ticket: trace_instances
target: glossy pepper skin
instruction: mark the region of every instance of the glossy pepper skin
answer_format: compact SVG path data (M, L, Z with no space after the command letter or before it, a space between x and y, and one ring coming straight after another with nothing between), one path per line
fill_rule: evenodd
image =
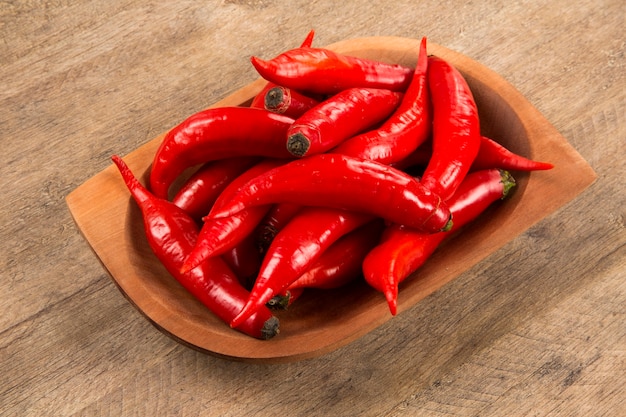
M507 170L522 171L548 170L554 168L553 164L546 162L532 160L514 153L495 141L487 137L481 136L480 148L478 154L472 165L471 170L478 170L492 168L498 168Z
M209 213L208 218L228 217L247 207L285 202L311 206L319 206L368 213L401 224L427 232L435 232L449 229L452 223L450 211L441 198L424 187L416 179L401 171L376 162L337 154L326 153L295 160L275 168L251 180L224 206Z
M423 264L450 233L442 233L426 234L395 224L388 227L383 234L380 244L370 251L363 261L363 273L368 284L385 295L392 315L396 315L397 307L398 285ZM506 171L495 169L478 171L468 174L454 195L449 199L450 209L453 214L455 221L452 231L457 230L476 218L488 207L497 200L505 198L515 185L515 179Z
M152 251L170 274L189 292L223 321L229 323L243 306L250 294L241 286L235 275L221 258L213 258L189 273L181 274L179 270L184 260L195 244L198 233L196 222L181 209L169 201L155 197L137 180L121 158L115 155L111 158L119 170L133 198L141 210L147 239ZM246 321L241 323L237 330L260 339L269 339L278 334L279 326L278 318L274 317L269 309L260 308Z
M287 287L287 289L274 296L268 303L271 308L276 307L288 308L301 294L303 290L312 288L319 289L334 289L346 285L362 276L362 262L366 255L379 241L380 235L384 228L384 221L376 219L348 233L341 237L320 254L318 259L310 265L302 275Z
M346 234L340 238L321 254L319 258L295 281L286 288L291 291L297 288L308 288L331 289L340 287L356 279L362 275L362 263L366 255L379 241L384 225L380 219L376 219Z
M268 93L275 97L277 95L269 93L275 88L282 88L273 83L268 82L264 87L253 99L250 105L253 108L264 108L273 112L287 115L293 117L292 113L298 113L301 109L301 105L307 105L298 101L299 97L300 96L294 97L293 106L291 100L291 94L289 97L282 101L283 105L280 105L277 101L271 109L267 107L267 99ZM301 48L311 47L315 35L315 31L311 30L301 44ZM308 100L304 100L304 102L308 102ZM307 97L301 97L304 99Z
M471 166L470 171L496 168L513 171L526 171L549 170L555 166L551 163L533 160L522 156L511 151L499 143L483 135L481 138L479 151ZM430 143L426 142L412 153L408 156L394 165L403 168L419 165L426 166L432 155L432 147Z
M332 152L373 160L386 164L394 163L407 157L429 138L432 128L432 111L429 90L427 82L428 58L427 53L427 41L424 37L421 42L416 66L411 82L406 91L400 104L393 114L378 128L357 135L339 144Z
M284 140L288 127L293 123L293 118L250 107L221 107L204 110L191 116L167 133L156 153L153 162L150 177L150 189L157 197L168 198L169 188L176 178L185 170L199 164L220 159L243 156L253 156L279 158L292 158L291 154L285 149Z
M306 207L302 209L299 215L295 217L276 235L263 259L260 270L247 302L243 309L231 322L231 326L237 327L258 309L261 308L275 296L284 290L293 282L298 279L319 256L334 242L342 236L360 226L374 220L371 216L365 214L355 215L347 212L346 216L336 217L335 210Z
M209 211L218 197L231 181L252 165L256 161L256 157L241 157L237 158L229 158L216 161L212 161L204 165L190 177L176 193L172 200L173 203L184 210L197 221L200 221Z
M292 89L280 86L274 86L264 93L263 106L268 111L285 115L295 119L301 116L306 112L320 103L320 99L308 96Z
M463 180L470 168L479 150L481 137L478 112L472 93L466 81L460 72L446 61L438 57L429 56L428 80L433 108L433 153L421 179L422 184L440 196L444 201L450 198Z
M287 131L287 148L292 155L299 157L325 152L347 139L385 120L398 106L402 98L403 94L383 89L361 88L349 88L331 97L312 108L296 119Z
M343 55L324 48L296 48L285 52L270 60L263 60L257 57L251 57L252 64L260 75L267 80L276 84L306 93L332 95L349 88L358 87L389 89L395 91L405 91L409 84L414 70L410 68L395 64L388 64L372 60Z
M253 232L269 210L268 206L255 206L246 208L231 216L220 218L205 218L197 242L182 266L181 271L186 272L196 267L208 258L220 255L232 249ZM234 179L223 191L217 199L211 210L218 209L228 202L247 182L275 167L279 166L280 161L275 159L266 159L256 164Z

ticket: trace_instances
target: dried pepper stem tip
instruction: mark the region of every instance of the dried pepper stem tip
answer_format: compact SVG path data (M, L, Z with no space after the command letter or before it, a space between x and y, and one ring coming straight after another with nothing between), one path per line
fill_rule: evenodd
M303 133L299 132L289 136L287 143L287 150L293 155L297 157L301 157L305 155L310 148L311 142Z
M272 309L286 310L290 302L290 293L288 292L286 293L278 294L273 297L267 302L267 306Z
M268 340L279 334L280 330L279 329L280 326L278 317L273 316L266 320L262 329L261 330L261 336L262 340Z
M265 109L278 113L284 113L289 107L291 101L291 97L284 88L279 86L280 87L274 87L269 90L268 91L265 96L264 103Z

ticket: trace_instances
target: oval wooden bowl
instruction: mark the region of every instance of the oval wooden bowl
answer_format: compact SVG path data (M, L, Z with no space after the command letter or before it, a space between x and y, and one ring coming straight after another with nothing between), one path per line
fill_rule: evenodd
M281 334L269 341L256 340L229 328L187 293L165 270L151 252L146 241L139 211L114 167L110 166L80 186L67 197L67 203L78 227L120 290L135 307L160 330L182 343L200 351L230 359L246 361L281 362L305 359L329 352L353 341L393 318L390 314L384 297L360 281L341 290L308 292L288 311L278 313L281 323ZM442 286L572 199L595 180L595 174L586 162L532 105L513 87L497 74L480 64L452 50L430 43L427 51L448 60L463 73L473 91L481 116L482 132L516 152L534 159L552 162L556 166L554 170L531 173L514 173L519 185L511 198L495 207L440 248L424 266L401 286L398 303L399 314ZM394 37L374 37L348 40L329 45L330 49L350 55L414 67L420 40ZM145 182L153 156L163 137L161 135L124 157L133 172ZM211 106L247 105L265 83L259 79Z

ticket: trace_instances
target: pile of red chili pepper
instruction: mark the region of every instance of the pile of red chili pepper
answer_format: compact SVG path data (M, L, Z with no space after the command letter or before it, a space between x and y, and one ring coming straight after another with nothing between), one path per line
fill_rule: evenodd
M280 327L271 307L290 305L308 288L332 289L361 278L386 297L391 314L396 315L398 288L455 231L476 218L495 202L505 198L516 182L509 172L551 169L552 164L527 159L482 136L477 106L466 80L454 66L439 57L427 55L426 38L422 39L414 68L343 55L324 48L312 47L313 31L300 46L267 61L252 57L252 63L267 84L248 106L212 108L193 115L167 133L153 160L148 187L141 185L118 156L113 157L143 215L147 239L154 252L174 278L232 328L265 340L276 335Z

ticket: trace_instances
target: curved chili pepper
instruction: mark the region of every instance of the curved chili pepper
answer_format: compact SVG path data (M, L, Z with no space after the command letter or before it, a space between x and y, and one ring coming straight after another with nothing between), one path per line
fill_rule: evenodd
M376 161L387 164L393 163L407 157L425 141L429 138L432 128L432 112L427 81L428 58L426 45L427 39L423 38L421 42L416 67L410 84L406 91L402 100L396 111L378 128L355 136L341 143L332 152L339 153Z
M305 288L328 289L340 288L362 275L362 262L369 251L378 243L384 224L379 218L346 234L330 245L304 273L284 290L273 297L267 304L270 308L277 307L285 309L292 304L302 293Z
M422 184L440 196L444 201L451 197L469 170L479 150L481 138L478 111L471 91L466 81L458 70L446 61L434 56L429 57L428 79L433 109L433 154L427 166L421 179Z
M514 153L495 141L482 135L478 154L472 165L472 170L477 170L493 168L499 168L507 170L527 171L544 170L552 169L555 165L545 162L535 161Z
M153 252L171 275L189 292L223 321L229 323L241 309L248 298L248 291L241 286L234 274L220 257L211 258L200 267L182 275L179 270L184 260L195 244L198 234L196 222L181 209L169 201L155 197L137 180L121 158L115 155L111 158L119 170L127 187L142 213L147 240ZM269 339L279 333L279 322L269 309L260 308L246 321L241 323L237 330L260 339Z
M196 244L181 268L181 272L186 272L196 267L210 257L220 255L234 247L253 231L269 210L269 206L256 206L246 208L231 216L220 218L206 218L202 227ZM228 202L236 192L250 180L281 164L279 160L267 159L256 164L231 182L219 196L211 210L218 209Z
M423 264L450 233L442 233L426 234L395 224L388 227L383 234L380 244L370 251L363 261L363 273L366 280L372 287L385 295L392 315L397 313L397 305L398 285ZM455 220L452 230L457 230L473 220L495 201L505 198L515 185L515 180L508 172L496 169L478 171L468 174L455 193L449 200L450 208Z
M284 143L285 132L294 121L289 117L249 107L222 107L208 109L193 115L168 132L155 155L150 173L150 186L153 193L160 198L167 198L169 189L174 180L186 169L201 163L237 156L263 156L277 158L293 158L285 148Z
M356 222L360 222L363 215L362 213L342 210L338 209L333 210L321 207L308 207L306 212L302 214L304 218L315 218L316 227L315 229L318 235L315 239L310 232L308 238L310 242L316 239L321 241L327 239L326 235L328 230L334 230L337 223ZM294 292L285 290L272 298L273 301L268 304L280 307L286 307L292 303L294 296ZM303 265L301 269L313 268L313 265ZM310 252L314 250L310 245L306 250ZM318 209L322 214L319 216L314 212ZM314 258L310 255L309 259L310 261ZM308 223L307 219L302 223ZM290 203L281 203L285 205ZM294 217L298 217L297 213ZM322 252L321 256L325 256ZM297 293L299 297L300 292Z
M320 100L301 93L292 89L275 85L264 93L263 106L268 111L285 115L295 119L301 116L306 112L320 103Z
M344 235L326 249L314 263L295 281L286 288L289 290L300 288L334 289L344 285L362 275L362 263L366 255L379 241L384 224L381 220L377 219Z
M272 207L258 226L255 232L255 240L260 253L264 255L272 241L276 235L302 208L300 205L289 203L279 203Z
M198 222L207 214L219 195L230 182L253 164L257 159L254 157L240 157L238 158L229 158L208 163L203 166L189 178L175 195L172 200L173 203L184 210Z
M266 96L268 92L278 86L274 83L268 82L264 87L253 99L249 107L258 108L264 108L270 110L266 106ZM313 29L307 35L300 47L303 48L311 47L314 38L315 32ZM289 115L286 109L289 108L289 104L283 111L275 111L276 113L280 113L284 114ZM295 101L294 103L294 107L297 107Z
M300 157L325 152L352 136L383 121L396 109L402 98L402 93L395 92L383 89L361 88L349 88L333 96L314 107L295 120L287 132L287 149L293 156Z
M263 259L261 268L246 304L239 314L231 321L231 326L237 327L258 309L263 307L274 296L284 290L294 281L335 241L350 231L372 220L372 216L364 214L357 215L353 213L337 218L335 210L324 210L306 207L291 220L275 237ZM337 220L330 225L326 218Z
M397 91L405 91L409 84L413 73L413 69L395 64L389 64L373 60L358 58L337 53L325 48L296 48L285 52L270 60L263 60L255 56L251 57L252 64L260 75L265 79L278 85L284 86L299 91L318 94L335 94L346 89L356 87L379 88Z
M440 198L421 185L419 181L407 174L392 167L375 162L336 154L318 154L281 165L253 179L240 189L234 197L222 207L213 210L209 213L208 218L228 217L249 206L272 204L282 202L288 202L309 206L320 206L369 213L399 224L403 224L428 232L447 230L451 227L452 221L447 205Z
M482 136L479 151L471 166L470 171L496 168L515 171L524 171L547 170L551 169L555 166L551 163L532 160L524 157L509 150L505 147L497 142L487 137ZM416 165L427 165L432 155L432 144L427 142L422 145L407 157L398 163L393 165L402 169Z

